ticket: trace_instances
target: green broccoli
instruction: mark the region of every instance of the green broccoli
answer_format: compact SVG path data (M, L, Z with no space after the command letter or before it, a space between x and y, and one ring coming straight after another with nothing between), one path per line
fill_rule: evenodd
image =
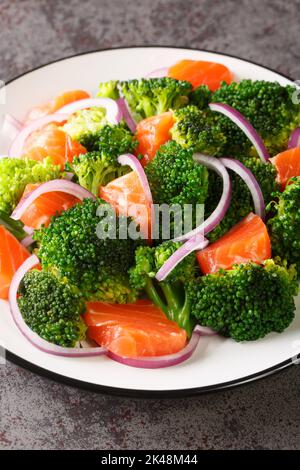
M155 248L145 247L138 247L136 251L136 264L130 271L130 282L133 288L139 290L144 290L146 294L153 303L162 309L169 319L176 322L179 326L187 331L188 335L191 335L195 323L191 316L191 310L189 298L187 294L187 289L188 285L195 276L196 272L195 254L188 255L181 263L180 262L169 275L165 281L159 282L155 279L155 275L172 254L181 246L181 242L166 241Z
M37 270L32 270L25 275L20 286L19 293L18 302L21 313L27 325L42 338L49 342L65 347L74 347L77 342L85 338L86 327L80 315L85 312L85 305L74 289L65 281L61 282L53 273Z
M285 190L281 193L277 192L277 201L270 204L269 207L270 212L275 211L272 218L269 219L268 224L271 234L271 242L274 255L279 256L287 260L288 263L296 265L299 278L300 276L300 199L300 177L296 177L291 179Z
M24 224L19 220L17 221L13 219L5 212L1 210L0 211L0 227L1 225L13 235L18 239L16 240L22 241L27 235L27 234L24 230Z
M285 150L291 131L300 124L300 104L293 104L292 95L296 89L292 86L283 86L278 83L261 81L243 80L239 83L223 84L217 91L212 94L211 101L227 104L241 112L251 123L261 136L271 156ZM219 113L211 111L206 105L210 97L208 92L201 86L190 95L190 102L200 107L190 106L174 112L175 122L172 132L173 139L182 145L193 148L194 150L215 156L228 156L239 158L252 156L257 157L257 153L252 144L241 129L228 118Z
M132 134L121 125L112 126L106 125L101 130L94 134L87 134L81 139L81 143L88 149L88 153L79 156L74 158L72 163L68 163L66 167L69 171L74 172L80 185L87 189L97 196L99 193L99 187L107 184L114 179L127 173L130 169L126 166L122 166L118 163L117 158L121 154L133 151L136 145L134 140Z
M104 82L100 83L99 88L99 90L97 94L98 97L108 98L116 100L120 98L118 87L118 83L120 83L116 80L110 80L112 81Z
M190 104L195 105L200 109L207 109L209 103L211 102L212 98L212 93L208 87L207 85L201 85L192 91L189 96L189 100Z
M189 284L188 293L190 299L192 311L200 325L210 327L224 336L228 336L237 341L249 341L258 339L273 331L280 333L291 324L295 314L295 305L293 296L297 295L298 285L295 279L295 270L291 267L288 271L285 266L281 266L272 260L267 260L263 266L250 263L234 266L232 270L225 271L221 270L217 273L198 278Z
M134 264L134 256L136 247L144 242L140 239L134 240L126 235L122 236L123 230L133 223L131 219L124 217L117 217L112 208L100 199L95 200L85 199L82 203L74 206L60 215L53 217L50 225L35 232L34 238L39 244L38 254L43 268L55 273L61 279L67 279L69 283L75 286L87 300L101 300L124 303L132 301L135 297L135 291L129 288L127 273L128 269Z
M120 82L119 85L121 93L127 101L128 104L135 120L139 121L145 118L168 111L170 109L176 109L188 103L188 95L191 90L191 84L186 81L180 81L167 77L162 78L140 79L141 80L136 79Z
M25 159L7 158L0 159L0 209L8 214L12 212L21 198L27 184L42 183L54 179L62 177L60 166L56 166L51 163L51 158L46 158L41 162Z
M218 226L206 236L211 242L215 241L223 235L237 223L254 210L253 200L250 192L245 182L236 174L228 169L230 174L232 183L232 194L230 206L225 216ZM266 206L273 198L273 193L278 190L278 184L276 181L276 168L271 164L265 164L258 158L249 157L243 159L243 163L253 174L258 182L263 194ZM222 191L222 180L214 171L209 171L209 187L208 196L205 207L206 218L210 215L217 205L220 199Z
M92 108L80 110L71 116L64 126L62 128L72 139L80 142L86 134L94 134L100 130L103 126L107 124L106 117L106 113L104 109L97 107Z

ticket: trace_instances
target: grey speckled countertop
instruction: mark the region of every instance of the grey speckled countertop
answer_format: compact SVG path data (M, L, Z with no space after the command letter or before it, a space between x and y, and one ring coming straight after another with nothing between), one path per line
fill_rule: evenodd
M0 366L1 387L0 392L0 448L5 449L236 449L300 449L300 409L299 405L300 387L300 366L294 366L276 375L243 387L189 399L144 401L103 396L65 386L37 376L12 364ZM95 49L129 45L157 44L164 45L189 46L225 52L262 63L300 80L299 0L171 0L0 0L0 79L7 80L33 67L71 54Z

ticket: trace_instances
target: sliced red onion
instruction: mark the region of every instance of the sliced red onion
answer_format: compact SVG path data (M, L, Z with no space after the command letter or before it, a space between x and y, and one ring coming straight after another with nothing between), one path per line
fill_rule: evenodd
M156 69L146 75L145 78L159 78L166 77L168 74L168 69L167 67L163 67L163 68Z
M122 115L129 129L130 129L133 134L136 132L136 123L133 118L130 111L127 101L126 102L125 98L120 98L117 100L120 110L121 108Z
M27 194L27 196L23 197L13 212L11 216L15 220L19 220L23 215L30 205L40 196L47 193L55 191L60 192L66 193L76 197L81 200L83 200L87 198L96 199L95 196L84 188L77 184L63 179L56 179L42 184L33 191Z
M57 122L62 122L68 120L69 114L54 113L54 114L45 116L39 119L34 120L27 126L22 129L14 140L9 150L9 157L14 158L20 158L22 155L24 145L28 137L35 131L45 126L50 123Z
M118 157L118 161L121 165L125 165L129 166L132 170L136 172L139 178L147 199L151 210L151 237L152 239L153 232L154 210L153 198L147 177L143 168L143 167L137 157L132 154L123 154Z
M68 181L71 181L73 179L74 175L72 172L65 172L65 174L64 179Z
M16 138L20 131L22 126L15 118L8 114L5 114L4 117L1 130L1 147L6 151L8 150L11 145L11 144L15 138Z
M222 195L218 204L216 208L208 218L196 228L185 234L174 239L174 241L185 241L198 234L206 235L210 232L221 222L225 215L230 205L231 199L231 181L228 172L222 162L218 158L207 156L199 153L195 153L193 158L197 162L213 170L222 177L223 183L223 190Z
M29 235L25 237L21 242L22 246L25 246L23 247L27 248L34 243L33 236L34 235Z
M94 348L70 348L58 346L43 339L29 328L25 322L20 311L17 300L18 292L20 284L25 274L31 269L39 264L39 259L34 255L33 255L27 259L16 272L12 280L9 291L9 300L12 316L16 325L27 340L34 346L43 352L58 356L73 357L90 357L103 355L107 353L106 349L102 347Z
M18 131L20 131L22 129L23 125L20 121L13 116L7 113L5 117L6 117L7 121Z
M160 282L166 279L167 277L180 262L187 256L191 253L196 250L201 250L205 248L210 242L202 236L199 232L198 234L192 237L187 241L169 257L169 258L159 270L156 275L156 279Z
M212 328L199 325L197 325L197 327L200 332L203 336L214 336L219 334L214 330Z
M288 144L288 149L290 149L295 148L300 146L300 127L299 127L292 131Z
M228 117L232 121L242 130L252 143L261 159L265 163L267 163L270 157L262 139L250 122L238 111L232 107L226 104L220 103L210 103L209 106L212 111L220 112L222 114Z
M239 175L243 180L246 184L248 188L251 193L253 200L255 212L258 216L264 219L265 215L265 204L263 195L260 186L252 172L244 165L239 161L234 159L226 158L220 158L221 162L223 163L225 167L233 171Z
M181 363L185 361L190 358L193 353L198 345L201 334L200 327L196 326L188 343L183 349L176 353L168 355L160 356L149 357L135 358L129 358L120 356L110 351L107 352L107 355L114 360L122 364L133 367L139 368L152 369L163 368L173 366Z
M116 101L110 98L88 98L86 99L79 100L64 106L58 110L58 113L63 113L72 114L80 110L89 108L96 107L102 108L106 110L106 118L108 122L113 125L117 124L121 121L122 117L122 112Z

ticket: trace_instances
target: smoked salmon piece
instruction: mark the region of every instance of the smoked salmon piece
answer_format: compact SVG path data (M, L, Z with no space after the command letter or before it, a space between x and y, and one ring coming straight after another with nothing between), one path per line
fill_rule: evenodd
M42 117L46 115L51 114L57 111L64 106L71 103L79 100L84 99L90 98L90 94L83 90L72 90L63 93L59 95L51 101L49 102L32 108L27 116L25 124L28 124L34 120Z
M0 299L7 300L8 298L9 287L13 277L15 273L18 269L23 263L30 255L30 254L12 234L1 225L0 226Z
M149 301L142 300L132 304L121 305L119 304L110 304L99 302L87 302L87 313L83 316L88 328L88 336L100 345L105 347L110 351L122 357L144 357L165 355L175 353L183 349L186 344L187 338L187 333L174 322L169 320L161 310Z
M112 181L105 186L101 186L99 194L100 198L110 204L115 210L117 214L132 217L139 226L142 233L145 239L151 239L151 207L144 191L144 189L136 172L133 171Z
M138 123L136 133L136 137L138 141L138 146L135 151L136 155L142 154L143 158L141 162L143 166L147 165L155 156L158 149L169 140L171 139L170 131L174 124L173 112L165 112L165 113L147 118Z
M217 63L205 61L185 60L181 60L169 68L168 72L168 76L175 79L188 81L196 88L201 85L207 85L211 91L215 91L220 87L222 82L224 81L229 85L232 81L232 73L225 65Z
M50 192L52 193L47 193L40 196L30 205L21 218L21 221L27 226L38 230L43 225L47 227L51 221L51 217L62 212L67 210L79 202L79 199L71 195L61 192ZM23 196L24 197L37 188L40 184L28 184L25 189Z
M64 131L60 129L55 124L51 124L33 133L28 139L25 145L23 153L25 157L34 160L42 161L46 157L51 157L53 164L58 165L63 169L67 161L72 162L75 156L86 153L87 151L80 143L71 139Z
M277 180L280 185L283 191L287 183L290 178L300 176L300 147L296 147L291 149L290 149L280 153L274 157L270 159L271 162L275 167L277 171Z
M230 269L235 264L240 264L250 262L260 264L267 259L271 258L271 245L269 235L266 226L260 217L251 213L237 224L223 236L203 250L197 253L197 259L200 267L203 274L209 274L217 272L220 269Z

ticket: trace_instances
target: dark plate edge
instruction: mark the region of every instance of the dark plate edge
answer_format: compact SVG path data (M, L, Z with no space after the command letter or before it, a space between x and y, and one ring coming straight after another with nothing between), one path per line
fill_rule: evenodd
M46 378L77 388L113 396L136 398L180 398L196 396L202 394L217 391L229 389L243 385L252 381L261 379L288 367L293 364L293 358L291 358L263 371L234 380L208 386L177 390L156 391L150 390L126 389L99 385L75 379L52 372L27 361L5 349L6 358L13 363L21 367ZM199 49L191 47L167 45L141 45L113 47L92 50L70 55L62 58L51 61L26 71L11 79L5 83L7 85L30 73L52 64L76 57L99 52L115 50L142 48L163 48L182 49L207 52L234 58L259 66L272 72L276 73L289 80L293 81L292 78L271 68L254 61L245 59L236 55L205 49Z

